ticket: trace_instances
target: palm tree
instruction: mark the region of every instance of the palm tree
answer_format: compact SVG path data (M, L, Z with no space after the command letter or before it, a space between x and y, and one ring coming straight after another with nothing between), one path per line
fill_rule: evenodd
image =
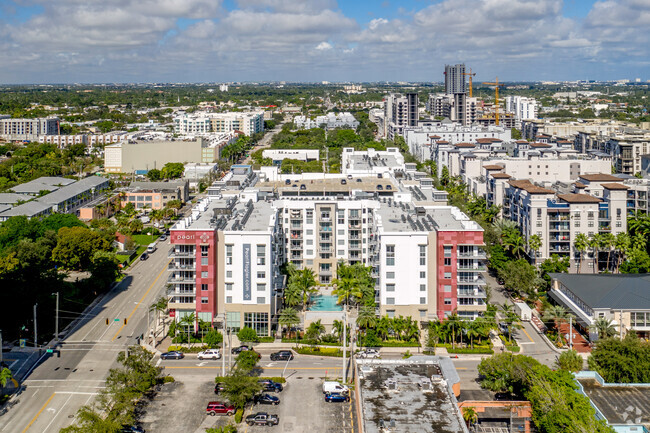
M533 263L537 262L536 261L537 254L542 245L542 240L540 236L536 234L530 236L528 241L528 245L529 249L533 254Z
M377 323L377 319L374 307L362 306L359 310L356 322L360 329L374 328Z
M338 303L345 305L346 309L351 304L355 303L362 298L363 294L361 290L357 284L357 280L352 273L351 266L339 266L337 270L337 278L332 281L332 284L337 287L332 293L338 296Z
M525 252L524 244L524 240L521 234L517 231L509 231L502 235L503 244L505 249L511 252L512 255L520 259L521 254Z
M582 263L582 259L587 248L589 244L589 238L583 233L578 233L575 238L573 244L574 249L578 254L578 261L579 263L577 269L579 274L580 272Z
M294 272L290 277L288 285L289 292L295 292L299 295L302 302L302 309L303 313L306 312L312 293L313 294L318 292L316 279L313 270L309 268Z
M191 346L190 341L190 330L195 326L196 318L196 317L195 313L191 313L191 314L183 316L183 317L180 321L181 324L187 327L187 340L189 345Z
M496 233L500 239L504 234L517 229L517 225L514 221L501 218L493 220L495 221L492 224Z
M481 322L471 321L470 322L466 324L466 335L469 337L470 341L470 345L473 350L473 342L474 338L480 336L481 334L480 330Z
M644 238L648 238L650 234L650 216L641 211L637 211L633 217L628 218L628 227L632 235L641 234Z
M456 348L455 347L456 342L455 338L457 334L461 329L461 319L455 311L450 315L449 315L445 321L448 325L449 329L451 332L451 337L452 337L451 341L452 347Z
M616 256L616 272L618 272L624 256L628 253L631 243L630 237L626 232L621 232L616 235L615 240L615 249L617 253Z
M607 257L606 268L608 272L610 268L610 261L612 249L614 248L616 239L614 235L610 232L606 232L601 235L601 244L603 248L607 250Z
M597 273L599 269L598 268L598 254L600 249L602 236L598 233L594 233L589 239L588 244L589 248L591 248L593 256L594 262L594 269L593 273Z
M156 316L156 329L160 319L160 314L166 314L169 300L166 296L161 296L156 302L150 305L149 310L151 312L155 312ZM163 335L164 333L164 326L163 327ZM163 324L164 325L164 321Z
M317 341L321 334L325 332L325 326L321 324L321 319L319 319L311 323L310 324L305 333L305 338Z
M417 322L409 316L405 320L405 324L403 332L405 341L420 340L420 329Z
M295 325L300 324L300 319L297 312L294 308L284 308L280 313L278 320L279 324L285 327L291 328ZM296 343L297 341L297 332L296 330Z
M603 339L613 337L617 335L618 333L615 326L613 325L611 320L604 317L597 318L592 326L597 330L599 339Z
M559 330L559 325L562 323L566 323L572 315L568 311L565 307L559 305L555 305L550 307L546 309L543 315L543 321L550 321L554 322L555 328Z
M464 420L467 424L468 427L470 427L478 421L478 416L474 408L472 407L463 407L462 410L462 415Z
M428 345L434 350L443 334L443 325L441 321L437 319L436 320L430 321L428 325Z
M387 340L390 330L391 326L391 322L390 318L387 317L389 316L382 316L377 323L376 328L377 333L379 337L383 340Z
M6 386L7 382L13 379L12 371L8 368L2 368L0 367L1 368L0 373L0 392Z

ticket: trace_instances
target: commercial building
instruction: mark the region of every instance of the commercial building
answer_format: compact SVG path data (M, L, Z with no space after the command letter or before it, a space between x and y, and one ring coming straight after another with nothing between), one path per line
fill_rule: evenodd
M136 209L142 209L159 210L164 208L169 201L177 200L184 204L189 198L189 182L186 180L172 180L164 182L131 182L128 188L121 191L122 208L128 203L133 203Z
M200 112L194 113L183 113L173 118L174 122L175 132L181 134L200 134L238 132L248 136L264 131L264 111L257 112L239 112L217 113Z
M319 160L319 155L320 151L317 149L266 149L262 151L263 158L268 158L272 160L274 164L278 165L285 159L290 159L304 161L310 161Z
M406 167L403 156L396 147L388 148L384 151L377 151L373 148L362 151L355 151L354 148L343 148L341 156L341 173L348 175L370 176L373 175L389 175L401 171L405 171Z
M376 298L381 314L410 316L425 322L434 318L443 318L455 311L462 317L472 319L485 312L483 229L457 209L446 204L446 193L433 189L429 178L419 178L416 173L402 173L401 177L371 175L353 176L313 173L301 175L280 175L270 167L259 174L242 165L208 190L208 197L200 202L189 217L181 221L171 229L172 259L170 283L176 287L170 294L170 307L182 315L195 313L204 320L213 323L220 317L226 317L229 327L251 326L266 335L275 321L281 295L277 290L281 287L280 266L289 261L299 268L312 268L320 285L331 285L339 260L372 266L376 282Z
M167 163L173 162L188 163L210 163L218 160L223 141L210 141L200 138L173 140L132 140L106 146L104 150L104 167L106 172L113 173L119 173L146 172L152 169L160 169Z
M49 117L45 118L36 118L32 119L20 118L0 118L0 138L10 141L29 141L38 140L40 135L50 135L59 134L59 118L55 117Z
M575 317L575 325L594 341L599 337L597 331L593 326L598 318L607 318L624 336L630 332L634 332L642 339L650 339L650 301L647 295L650 291L650 274L644 274L580 274L555 274L550 274L552 280L549 295L555 302L567 308Z

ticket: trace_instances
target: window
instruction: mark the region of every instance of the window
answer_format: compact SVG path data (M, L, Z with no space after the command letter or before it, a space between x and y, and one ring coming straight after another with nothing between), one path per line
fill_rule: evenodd
M309 256L313 255L313 249L308 249L305 254L307 255L311 255Z
M590 228L594 227L594 222L592 221L588 221L588 227Z
M208 297L201 297L201 304L208 304L209 300L208 302Z
M419 245L419 251L420 265L422 266L426 265L426 245Z
M226 303L231 304L232 302L232 296L227 296L226 299Z
M239 312L226 312L226 326L234 331L238 331L240 328L241 313Z
M386 248L386 265L389 266L394 266L395 262L395 245L387 245Z
M257 297L257 304L265 304L265 297Z
M310 236L313 235L313 229L307 229L306 231L306 235Z
M444 274L444 278L447 279L451 279L452 277L452 276L451 272L445 272Z
M421 271L419 274L420 278L422 279L426 278L426 273L425 271Z
M593 211L589 211L588 214L588 219L594 219L594 213Z
M226 265L232 265L233 247L233 245L227 245L225 246L226 252Z
M396 317L395 316L395 310L386 310L386 313L387 317L392 318Z
M338 235L343 236L345 234L345 230L339 229L337 232Z
M337 255L341 256L345 254L345 250L337 250Z
M203 291L207 291L208 289L208 285L206 284L201 284L201 290Z
M578 220L577 219L574 223L574 227L580 227L580 221Z
M539 208L537 210L537 216L539 219L542 215L542 210L543 209Z
M420 297L420 304L426 304L426 298L424 297Z
M257 245L257 264L260 265L265 265L266 249L266 245Z
M209 272L207 271L202 271L201 274L201 278L208 278L208 276Z
M444 260L444 266L451 266L451 258L447 257L445 257Z
M427 313L427 310L419 310L419 314L420 318L425 318Z
M447 305L451 305L452 301L451 302L451 298L444 298L444 304Z
M257 278L260 279L264 279L266 274L265 275L265 271L258 271L257 274Z
M389 292L394 292L395 290L395 284L386 284L386 291Z
M386 304L389 305L394 305L395 303L395 298L393 297L387 297L386 300Z
M452 291L452 286L450 285L445 285L443 286L444 292L449 293Z
M268 313L256 312L258 313L248 313L244 312L244 325L252 328L256 331L259 336L264 336L268 335Z
M203 245L201 245L201 256L203 257L207 257L208 255L209 250L209 246Z
M542 221L540 220L539 219L536 223L536 227L542 227Z
M206 266L208 265L208 262L209 258L207 257L202 257L201 260L201 265Z
M386 275L386 279L394 279L395 277L395 273L393 272L387 272Z
M257 286L257 291L265 291L266 289L266 284L262 283L258 283Z
M313 245L313 239L307 239L306 241L306 245Z
M616 221L616 227L619 228L622 226L621 223L621 221Z
M225 288L227 291L231 291L233 288L233 283L225 283Z
M420 284L420 291L424 292L425 290L426 292L426 284Z
M344 247L345 243L345 239L338 239L337 241L338 245L343 245Z
M226 271L226 278L232 278L232 271L228 270L230 271Z
M451 257L452 253L452 246L445 246L443 247L444 253L444 257Z

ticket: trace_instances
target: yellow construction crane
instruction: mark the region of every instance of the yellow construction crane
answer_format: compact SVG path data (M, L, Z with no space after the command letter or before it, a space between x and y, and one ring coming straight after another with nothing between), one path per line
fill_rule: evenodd
M470 67L470 72L468 73L463 73L464 76L468 76L469 78L469 97L471 98L473 93L472 92L472 87L473 89L472 82L472 77L476 75L476 73L472 73L472 69Z
M495 123L498 127L499 123L499 87L504 85L499 83L498 78L497 76L495 82L484 82L481 84L495 86Z

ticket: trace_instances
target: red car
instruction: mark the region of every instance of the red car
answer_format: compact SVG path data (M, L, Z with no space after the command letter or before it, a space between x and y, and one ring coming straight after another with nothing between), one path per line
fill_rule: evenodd
M215 402L209 402L206 409L206 413L209 415L214 416L218 414L232 416L235 412L235 407L231 405L226 405L225 403L219 402L213 401Z

